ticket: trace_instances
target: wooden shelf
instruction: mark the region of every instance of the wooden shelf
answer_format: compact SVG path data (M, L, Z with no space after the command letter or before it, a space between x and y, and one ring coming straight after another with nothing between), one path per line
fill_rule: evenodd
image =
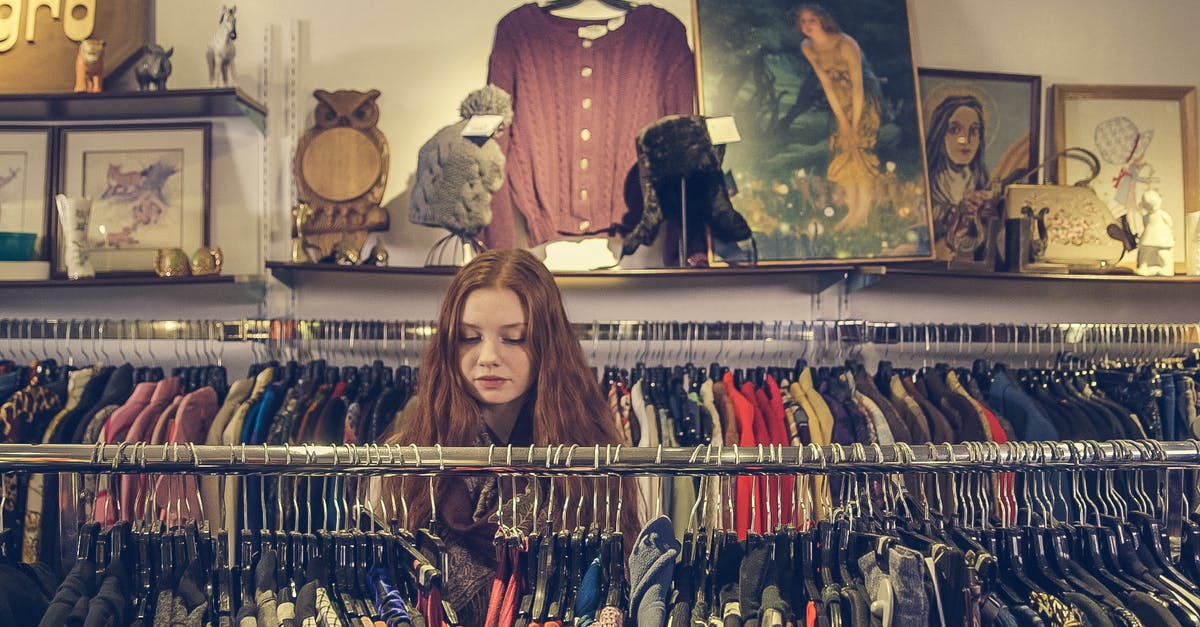
M235 88L217 89L191 89L181 90L86 93L12 94L0 95L0 120L7 122L70 123L77 122L187 118L246 117L261 131L265 129L266 106Z
M1200 284L1200 276L1180 275L1169 277L1145 277L1133 274L1088 274L1080 273L1062 274L1040 273L991 272L948 269L944 264L918 263L920 264L904 264L883 266L880 274L885 277L889 275L976 279L993 280L1036 281L1116 282L1126 284Z
M213 275L163 278L155 275L138 273L123 275L105 275L77 280L60 279L36 280L0 281L0 289L33 288L84 288L136 286L158 287L215 284L233 284L237 282L237 277L230 275Z
M838 266L766 266L699 268L653 268L581 271L560 271L552 273L558 278L581 279L701 278L797 274L817 276L837 282L855 269L852 265ZM452 276L458 271L458 267L436 266L399 267L347 266L334 264L298 263L267 261L266 268L278 279L288 285L294 285L297 273L342 273L371 276L401 275L414 276Z

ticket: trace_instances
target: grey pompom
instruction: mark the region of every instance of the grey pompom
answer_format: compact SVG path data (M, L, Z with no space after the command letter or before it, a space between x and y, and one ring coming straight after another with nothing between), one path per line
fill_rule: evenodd
M471 92L463 101L460 106L460 115L462 119L468 119L475 115L502 115L506 126L511 124L513 115L510 95L502 89L492 85L487 85L482 88Z

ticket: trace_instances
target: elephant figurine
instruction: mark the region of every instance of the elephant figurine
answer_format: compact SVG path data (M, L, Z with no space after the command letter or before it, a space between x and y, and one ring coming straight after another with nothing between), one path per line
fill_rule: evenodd
M220 273L223 260L223 253L221 247L201 247L191 256L191 274L194 276L215 275Z

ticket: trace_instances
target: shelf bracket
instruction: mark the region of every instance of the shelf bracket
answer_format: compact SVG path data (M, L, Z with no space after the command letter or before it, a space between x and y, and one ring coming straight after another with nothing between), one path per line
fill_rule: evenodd
M292 269L281 267L270 267L270 272L274 277L274 278L282 283L289 289L294 289L296 281L296 274Z
M851 272L844 270L838 270L834 271L824 271L818 272L812 275L812 279L814 293L820 293L844 281L848 280L854 276Z

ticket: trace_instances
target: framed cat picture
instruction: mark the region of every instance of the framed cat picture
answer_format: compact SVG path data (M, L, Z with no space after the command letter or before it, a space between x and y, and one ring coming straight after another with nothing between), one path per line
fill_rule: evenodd
M69 127L62 130L59 140L60 169L58 191L70 197L87 197L93 202L86 231L90 260L97 273L152 273L156 250L164 248L178 248L188 254L209 243L209 174L211 126L207 123L89 127ZM62 275L64 266L59 253L54 268L56 274ZM52 232L57 234L60 229L56 215Z

